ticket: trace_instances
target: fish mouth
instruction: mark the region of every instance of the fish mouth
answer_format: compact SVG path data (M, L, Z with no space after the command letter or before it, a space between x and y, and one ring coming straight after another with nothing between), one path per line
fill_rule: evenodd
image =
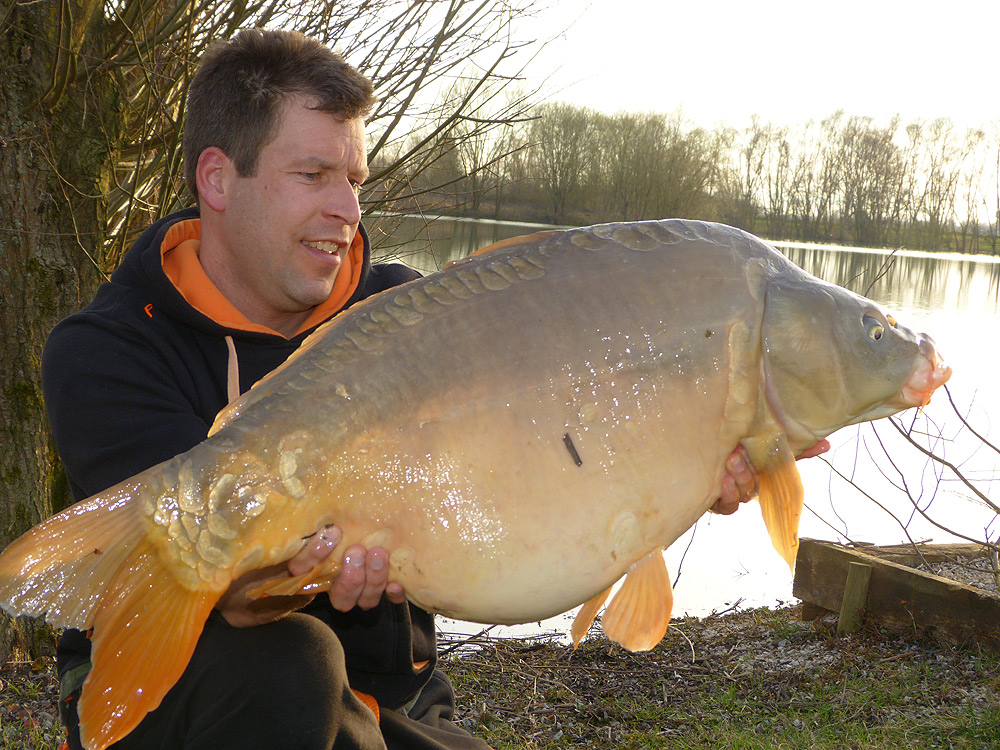
M922 336L919 343L918 363L915 370L898 394L899 401L906 409L915 406L922 408L929 403L935 390L949 380L952 373L951 367L946 364L937 351L930 337Z

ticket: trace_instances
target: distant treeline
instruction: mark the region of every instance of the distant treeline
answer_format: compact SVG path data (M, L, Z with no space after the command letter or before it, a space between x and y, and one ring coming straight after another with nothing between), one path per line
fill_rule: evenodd
M962 132L947 119L904 124L898 117L887 123L838 111L823 121L796 126L778 126L755 118L749 128L698 129L678 114L606 114L561 102L536 106L529 115L495 128L476 128L489 120L481 110L472 115L451 148L445 147L417 174L395 176L407 182L407 190L395 192L391 206L402 211L416 208L468 216L573 224L679 217L722 221L774 239L920 249L997 253L997 219L1000 214L1000 124ZM428 193L425 186L448 185Z

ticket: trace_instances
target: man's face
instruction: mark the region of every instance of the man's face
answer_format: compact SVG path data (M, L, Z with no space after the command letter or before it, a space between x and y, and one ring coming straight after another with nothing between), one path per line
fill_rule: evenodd
M277 136L262 149L254 177L231 176L227 190L223 225L224 243L221 279L212 277L223 293L249 318L288 335L294 332L311 309L328 298L341 265L342 254L347 252L357 231L361 216L357 191L368 175L364 124L361 119L342 121L330 114L305 107L295 100L286 105Z

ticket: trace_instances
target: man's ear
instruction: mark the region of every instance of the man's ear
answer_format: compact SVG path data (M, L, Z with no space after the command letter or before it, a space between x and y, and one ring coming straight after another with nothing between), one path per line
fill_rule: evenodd
M229 177L236 173L232 162L220 148L212 146L203 150L199 157L196 172L197 185L199 198L211 209L218 212L224 211L227 203L226 189L230 183Z

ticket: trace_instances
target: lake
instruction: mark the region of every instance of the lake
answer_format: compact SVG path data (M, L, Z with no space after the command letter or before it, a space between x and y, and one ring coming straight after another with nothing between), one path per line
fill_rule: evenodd
M898 419L938 455L946 458L985 496L999 503L995 486L1000 455L963 425L958 413L984 438L998 444L1000 428L993 428L990 415L1000 415L996 373L1000 364L1000 263L997 258L774 243L790 259L814 275L870 297L887 307L904 326L931 334L954 373L947 387L955 406L942 389L922 413L911 410ZM833 540L890 544L919 541L997 540L997 516L954 474L926 457L885 421L843 429L830 437L834 449L826 456L798 462L806 492L806 508L800 528L800 536ZM769 606L792 602L792 573L772 549L756 503L747 504L730 517L707 515L665 553L675 588L674 613L702 616L732 607ZM365 221L383 256L394 257L428 274L495 241L548 228L540 225L443 219L426 224L425 219L376 217ZM564 615L543 623L491 631L503 634L536 634L541 630L567 631L571 618ZM446 622L445 630L476 632L477 626Z

